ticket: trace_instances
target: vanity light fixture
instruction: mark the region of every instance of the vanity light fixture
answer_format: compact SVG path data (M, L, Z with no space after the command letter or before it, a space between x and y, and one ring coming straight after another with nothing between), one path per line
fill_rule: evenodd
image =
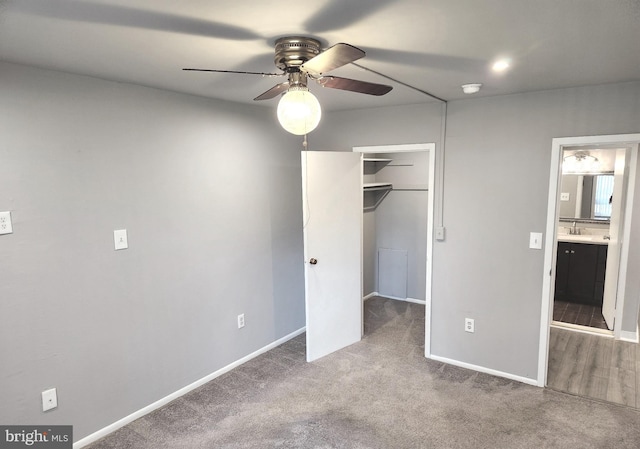
M482 85L481 83L473 83L469 84L465 84L461 86L462 89L465 94L473 94L479 92L480 89Z
M587 151L580 150L563 158L562 169L562 174L586 174L597 173L601 171L600 161L594 156Z

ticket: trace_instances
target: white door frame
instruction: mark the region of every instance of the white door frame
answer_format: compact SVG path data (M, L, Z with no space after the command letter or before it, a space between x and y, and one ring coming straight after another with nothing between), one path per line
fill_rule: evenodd
M555 286L553 282L555 275L557 236L557 228L559 204L560 172L563 147L570 147L586 145L617 145L630 148L630 157L629 172L623 229L623 246L621 252L618 297L616 309L616 323L621 323L624 304L624 299L629 242L631 227L631 213L635 188L636 170L640 140L640 134L623 134L619 135L586 136L578 137L552 138L552 144L546 234L544 261L540 336L538 370L538 386L546 387L550 329L550 324L552 320L553 302ZM621 325L616 325L614 332L614 337L620 340L621 332Z
M388 145L366 146L353 147L353 152L370 153L416 152L421 151L427 151L429 160L428 189L427 223L426 274L425 313L425 357L431 357L431 317L432 295L433 249L434 215L435 181L435 153L436 147L435 143L422 143L420 144L410 144Z
M613 200L610 218L609 233L610 239L607 252L602 310L602 314L608 327L615 332L620 332L622 315L617 314L618 279L622 261L621 250L626 242L623 240L624 220L626 213L626 200L628 180L630 172L631 158L631 153L627 147L620 149L611 149L607 151L615 151Z

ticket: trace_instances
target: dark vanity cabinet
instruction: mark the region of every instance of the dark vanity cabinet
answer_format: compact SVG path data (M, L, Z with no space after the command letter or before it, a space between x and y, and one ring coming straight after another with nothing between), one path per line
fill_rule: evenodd
M570 302L601 306L603 298L606 260L607 254L607 245L562 242L558 242L555 289L555 299Z

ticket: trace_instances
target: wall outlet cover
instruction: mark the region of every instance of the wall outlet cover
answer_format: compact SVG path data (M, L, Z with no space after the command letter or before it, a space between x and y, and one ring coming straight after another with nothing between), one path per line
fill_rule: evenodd
M465 331L470 333L474 333L475 331L475 326L474 319L469 318L465 318Z
M4 211L6 212L0 212L0 235L5 234L9 234L13 232L12 227L11 217L11 213L8 211Z

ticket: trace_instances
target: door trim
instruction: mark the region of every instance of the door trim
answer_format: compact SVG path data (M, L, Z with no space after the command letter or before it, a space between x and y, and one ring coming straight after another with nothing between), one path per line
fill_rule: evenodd
M553 309L552 305L555 287L553 281L555 277L556 249L557 241L557 217L559 206L559 191L561 171L562 153L563 147L567 147L587 145L618 145L630 148L630 160L623 228L623 245L620 266L624 268L620 270L619 277L618 302L616 308L616 323L620 323L624 306L624 297L626 278L626 270L628 255L628 244L631 228L631 214L634 196L640 134L622 134L618 135L585 136L577 137L553 138L550 169L546 233L541 306L541 320L538 365L538 386L545 387L547 382L548 358L550 330ZM616 339L621 339L621 327L617 324L613 334Z
M427 151L429 160L428 188L427 222L426 275L425 312L425 357L431 358L431 344L432 292L433 250L434 217L435 179L436 143L421 143L419 144L380 145L372 146L361 146L353 147L353 152L370 153L415 152L422 151Z

